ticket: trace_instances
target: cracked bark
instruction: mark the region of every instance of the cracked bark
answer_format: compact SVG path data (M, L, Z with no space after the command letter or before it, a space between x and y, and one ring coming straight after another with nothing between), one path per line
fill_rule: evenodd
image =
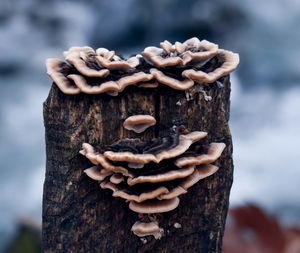
M42 252L221 252L222 246L222 240L228 207L229 192L232 184L232 145L230 131L228 125L230 99L230 86L229 75L219 80L225 86L221 88L215 83L207 85L204 89L207 95L212 97L210 101L205 101L203 93L197 92L194 88L188 91L192 98L187 100L185 91L178 91L162 85L155 89L148 89L133 87L128 87L116 97L112 97L105 94L93 95L82 94L74 96L65 95L53 84L48 97L44 104L44 121L46 132L46 148L47 158L43 200L43 233ZM221 157L215 164L221 168L217 173L199 182L190 189L187 194L180 196L180 204L175 210L159 215L160 225L166 232L160 241L147 236L147 243L143 244L139 237L133 235L130 229L133 224L138 218L137 214L129 210L128 205L122 198L112 198L110 190L102 190L97 183L86 176L82 171L91 165L87 159L78 153L84 141L94 145L100 144L104 146L110 144L122 138L140 138L145 141L157 137L161 137L171 134L174 126L184 125L191 131L199 130L208 132L207 143L214 142L223 142L227 145ZM137 114L148 114L154 116L157 121L157 126L148 128L142 135L123 129L122 124L126 118ZM181 224L182 228L177 229L173 226L176 222Z

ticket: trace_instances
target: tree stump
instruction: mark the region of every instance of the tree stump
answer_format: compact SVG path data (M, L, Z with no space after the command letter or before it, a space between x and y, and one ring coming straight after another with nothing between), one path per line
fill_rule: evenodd
M44 104L44 121L46 132L46 145L47 159L43 201L43 252L221 252L223 235L228 206L229 193L232 182L232 145L230 131L228 126L230 98L230 86L229 75L219 81L204 87L203 91L199 92L194 89L186 91L178 91L165 86L160 86L155 89L146 89L134 87L128 87L116 97L103 94L94 95L82 94L74 96L64 94L53 84L49 96ZM199 130L208 132L206 139L207 143L214 142L226 142L226 147L216 164L220 168L215 174L200 181L190 189L188 193L180 196L180 204L175 210L160 215L160 226L165 229L165 234L159 241L148 235L146 245L129 230L137 218L137 214L128 209L128 204L120 198L113 198L110 191L100 189L99 185L84 174L83 169L90 167L90 162L84 157L78 153L83 142L96 143L107 145L126 137L148 140L154 137L161 137L169 134L173 131L173 127L183 125L191 131ZM155 116L157 123L155 127L148 128L142 135L125 130L122 126L122 122L129 116L137 114L149 114ZM173 223L180 223L182 228L175 228Z
M43 202L43 227L42 252L49 252L222 252L222 241L229 202L229 194L232 182L232 142L228 124L230 105L230 85L229 74L237 67L239 60L238 55L226 50L218 49L217 45L204 40L193 38L181 43L177 42L173 45L167 41L161 42L161 48L148 47L142 53L126 60L116 56L114 51L100 48L95 51L88 47L74 47L63 53L67 63L54 58L46 61L48 75L53 79L54 83L44 104L44 121L46 132L46 148L47 158ZM155 124L140 133L127 130L123 123L130 116L144 115ZM143 227L151 225L158 234L131 230L133 224L140 219ZM98 173L98 177L91 176L87 171ZM101 173L112 176L104 180ZM122 198L113 198L110 189L117 196ZM214 162L215 166L205 164ZM125 198L123 194L132 196ZM126 203L123 198L131 201Z

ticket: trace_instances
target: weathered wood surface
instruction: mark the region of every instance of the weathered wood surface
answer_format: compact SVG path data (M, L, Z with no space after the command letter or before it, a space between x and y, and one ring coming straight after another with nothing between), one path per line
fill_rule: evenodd
M65 95L53 84L49 96L44 104L44 121L46 132L46 145L47 159L43 201L43 237L42 252L49 252L221 252L222 239L229 202L229 194L232 182L233 165L232 160L232 145L230 132L228 124L230 100L230 82L228 76L222 79L224 87L220 87L215 83L205 87L206 94L213 99L206 101L202 92L197 92L193 89L189 91L191 99L187 100L185 91L178 91L162 85L155 89L148 89L133 87L128 87L116 97L112 97L105 94L93 95L82 94L74 96ZM78 153L84 141L94 145L100 144L104 146L126 137L140 138L144 140L149 140L154 137L161 137L172 134L173 126L183 125L191 131L199 130L208 132L207 142L223 142L227 145L221 157L216 163L220 168L217 173L199 182L190 189L188 193L180 196L180 204L175 210L160 215L160 227L164 228L166 234L160 240L156 240L152 237L147 237L148 242L144 245L139 237L135 236L130 230L139 215L129 210L128 205L122 198L113 198L110 190L102 190L96 181L92 180L82 172L91 165L87 159ZM138 114L149 114L155 117L158 121L156 126L148 128L143 134L136 134L123 128L122 123L129 116ZM176 222L180 223L183 228L177 229L172 226Z

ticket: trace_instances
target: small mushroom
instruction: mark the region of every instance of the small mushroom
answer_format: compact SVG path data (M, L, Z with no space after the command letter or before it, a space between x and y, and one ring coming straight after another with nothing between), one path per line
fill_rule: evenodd
M149 115L135 115L130 117L129 117L124 121L123 126L125 129L135 131L133 132L140 133L146 130L147 128L156 124L156 122L155 118Z
M114 184L120 184L123 180L124 182L124 177L120 174L113 174L110 178L110 182ZM112 173L110 170L109 172L112 174Z
M105 169L103 169L99 166L94 166L90 168L84 170L84 173L86 173L88 177L92 178L94 180L101 181L105 179L105 178L114 173L111 171L109 171Z
M151 235L154 236L155 239L159 239L162 237L163 231L156 223L152 222L147 223L136 221L138 222L135 222L131 229L132 232L136 235L140 237L143 237Z
M140 203L133 201L130 202L129 207L132 211L139 213L145 213L149 214L158 213L168 212L176 208L179 204L179 198L177 197L172 199L166 200L148 200Z

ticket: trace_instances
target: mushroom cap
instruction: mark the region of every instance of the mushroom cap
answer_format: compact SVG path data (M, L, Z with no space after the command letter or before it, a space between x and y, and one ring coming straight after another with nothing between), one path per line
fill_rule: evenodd
M133 177L133 175L125 168L120 166L116 166L112 164L101 154L100 154L94 150L93 146L87 143L83 143L82 145L82 149L79 153L87 157L92 163L96 165L100 165L105 169L109 171L111 171L115 173L120 173L124 175L125 176Z
M123 124L123 127L128 130L131 130L137 133L140 133L146 130L147 128L156 124L156 120L153 116L149 115L133 115L135 116L131 116L126 119Z
M104 77L108 75L110 73L108 69L103 69L98 65L96 61L93 61L88 67L86 60L92 58L87 57L87 53L86 51L75 51L71 52L65 53L66 58L65 56L66 61L73 65L78 71L79 72L84 75L90 77ZM93 64L94 68L90 68ZM92 52L94 54L95 54L93 50ZM90 50L88 53L91 53Z
M219 168L216 166L209 164L205 165L202 165L198 167L197 168L194 172L194 173L189 176L186 178L185 178L183 182L181 182L179 186L180 186L186 190L195 184L200 180L209 176L215 173Z
M138 222L135 222L131 229L132 232L136 235L140 237L149 236L147 235L152 235L156 238L154 239L158 239L162 236L160 235L159 235L161 231L160 227L155 223L153 222L146 223L137 221Z
M208 164L209 163L215 162L221 155L226 146L225 143L211 143L209 146L207 154L202 154L198 156L189 156L178 158L175 163L176 166L178 167L182 167L192 165Z
M203 71L199 70L189 69L183 71L182 74L183 77L193 80L200 83L212 83L219 79L221 77L226 75L230 73L236 69L239 63L239 55L230 51L223 50L219 49L218 52L217 57L222 59L223 62L220 67L215 68L213 71L207 73Z
M123 180L124 182L124 177L120 174L116 173L118 174L113 174L110 178L110 182L114 184L120 184ZM112 175L112 171L108 171L111 173Z
M194 85L194 81L189 79L185 79L182 81L179 80L175 78L168 76L161 71L157 69L151 67L150 72L152 75L153 73L153 77L161 83L170 87L177 90L187 90L193 86Z
M73 95L78 94L82 91L79 88L73 85L72 84L61 72L60 67L63 64L67 64L56 58L50 58L46 60L46 65L48 77L49 76L64 94Z
M157 174L145 176L140 176L132 178L128 178L127 182L129 186L132 186L136 184L147 183L157 183L161 182L170 181L181 178L184 178L190 175L194 172L195 166L190 166L180 169L171 170L161 174Z
M107 176L111 175L114 172L109 171L105 169L103 169L99 166L94 166L84 170L84 173L86 173L88 177L92 178L93 180L100 181L104 180Z
M109 51L108 49L104 48L98 48L96 51L97 56L99 56L103 57L108 60L111 61L115 55L115 51Z
M148 192L146 192L139 194L133 194L129 193L124 190L121 189L113 193L113 197L119 197L130 201L134 201L139 203L145 201L145 200L154 199L164 194L169 192L167 188L162 186Z
M130 202L129 207L132 211L139 213L148 213L146 214L159 213L168 212L176 208L179 204L179 198L177 197L172 199L166 200L149 200L139 203L132 201Z
M152 74L148 74L143 72L138 72L133 74L122 77L118 80L114 81L107 81L99 80L99 84L93 86L89 84L84 76L76 74L72 74L68 75L68 78L73 80L77 87L83 92L89 94L98 94L106 92L107 93L114 95L116 95L116 92L122 92L127 86L136 84L140 82L150 81L153 77Z
M202 61L206 62L210 59L217 54L218 47L219 46L206 40L201 41L195 37L188 40L183 43L177 42L173 45L168 41L166 40L160 43L161 48L153 47L148 47L141 53L145 60L151 64L159 67L160 68L170 67L174 66L179 67L184 67L191 62L194 64Z
M137 66L139 65L139 61L138 57L135 56L130 58L127 60L117 60L112 61L112 59L108 59L104 57L100 56L96 56L95 58L102 67L105 67L109 69L133 69ZM117 57L113 57L114 60Z
M171 199L172 199L181 195L187 193L187 190L181 187L182 186L177 186L177 187L171 190L170 192L162 194L156 198L160 199L158 200Z
M104 181L100 184L100 187L103 189L109 189L113 191L114 192L118 191L119 190L118 186L117 186L108 180L106 180Z

